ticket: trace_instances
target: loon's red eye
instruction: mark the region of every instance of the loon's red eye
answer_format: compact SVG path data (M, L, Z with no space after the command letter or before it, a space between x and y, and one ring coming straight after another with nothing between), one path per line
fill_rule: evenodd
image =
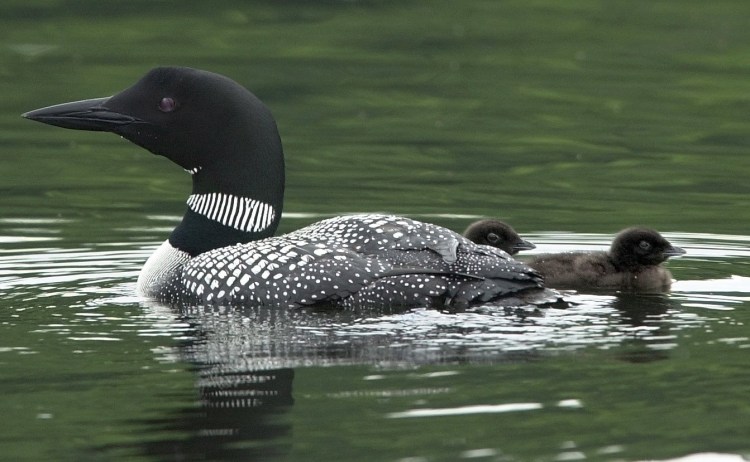
M176 101L172 98L168 97L163 97L160 101L158 105L159 110L163 112L171 112L175 110L177 106L177 105Z

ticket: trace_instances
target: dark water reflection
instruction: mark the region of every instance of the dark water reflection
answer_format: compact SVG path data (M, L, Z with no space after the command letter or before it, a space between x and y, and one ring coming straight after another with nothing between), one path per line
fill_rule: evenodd
M135 452L165 460L269 460L288 454L293 427L282 415L294 405L293 388L294 370L290 368L277 370L221 372L206 364L204 369L197 364L196 369L199 404L172 413L159 419L146 422L150 431L163 435L176 435L134 446Z
M193 307L181 309L179 314L168 312L168 308L151 306L152 317L163 316L165 325L189 325L199 333L200 340L181 347L181 354L192 363L217 365L222 370L256 370L306 366L367 365L395 368L460 362L489 363L553 352L571 351L593 347L610 349L627 341L639 340L654 350L667 349L675 345L664 341L677 338L669 334L669 330L703 326L710 319L680 312L680 304L668 295L617 294L613 295L583 295L571 292L562 294L571 306L566 308L508 307L485 305L458 313L422 308L387 313L321 312L302 310L255 308L215 308Z
M638 363L666 360L677 345L680 330L706 327L712 320L681 312L680 304L668 295L581 295L570 293L565 297L574 305L565 309L521 309L511 312L501 307L484 306L464 313L444 313L423 308L385 315L257 309L187 308L175 314L153 304L146 309L160 312L167 318L176 317L194 328L194 338L176 347L180 359L195 366L200 405L148 424L157 432L178 432L182 439L156 441L140 448L148 454L156 454L175 460L213 459L220 460L264 460L289 455L294 428L287 414L294 404L294 375L297 368L368 365L382 371L413 370L415 366L448 366L447 375L458 365L485 365L539 361L546 356L590 348L616 349L615 357L626 362ZM582 406L575 398L561 401L563 408ZM453 393L446 389L422 390L421 394ZM503 405L516 411L525 409L523 403Z
M579 307L544 312L534 309L510 311L501 307L485 306L467 313L444 313L422 309L384 315L262 309L188 308L175 312L156 305L145 306L154 318L163 317L159 325L189 325L192 335L166 355L193 365L199 399L198 406L191 406L147 423L152 432L178 436L137 445L138 451L170 460L266 460L289 455L293 426L287 415L294 404L294 377L296 368L369 365L380 370L412 370L416 366L433 365L488 364L535 361L554 351L583 348L591 344L607 348L618 346L617 357L630 362L665 360L677 336L670 333L669 322L660 322L677 307L668 296L623 294L601 297L596 308L594 298L569 294ZM555 330L579 331L568 338ZM578 406L577 400L568 400L567 406ZM421 392L451 392L446 389Z

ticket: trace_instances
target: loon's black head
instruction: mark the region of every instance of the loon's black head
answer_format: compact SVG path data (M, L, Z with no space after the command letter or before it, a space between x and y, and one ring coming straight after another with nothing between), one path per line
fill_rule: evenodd
M211 72L181 67L160 67L150 71L132 86L110 97L65 103L28 112L23 117L48 124L72 129L113 132L154 153L168 158L193 175L193 194L183 223L169 239L193 255L218 246L248 241L272 235L278 225L283 201L284 179L284 158L279 133L269 109L249 91L229 78Z
M659 265L670 257L684 254L685 250L674 246L656 231L648 228L638 227L632 227L619 232L611 246L610 255L616 267L627 270L631 270L643 266Z
M535 245L521 238L515 230L509 225L502 221L491 219L486 219L472 223L463 233L464 237L478 244L487 245L501 249L511 255L513 255L523 250L530 250L535 248Z
M206 71L181 67L160 67L150 71L132 86L113 96L61 104L28 112L22 116L32 120L71 129L113 132L154 153L168 158L189 171L196 171L218 163L230 162L232 151L245 156L250 155L249 148L256 148L268 157L283 156L277 128L269 109L256 97L242 86L227 77ZM243 140L247 145L237 146ZM246 135L237 139L238 133Z

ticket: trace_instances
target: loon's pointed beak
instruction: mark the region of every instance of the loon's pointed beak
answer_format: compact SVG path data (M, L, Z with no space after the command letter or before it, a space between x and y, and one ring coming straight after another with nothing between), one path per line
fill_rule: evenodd
M516 253L517 252L525 250L531 250L536 248L536 246L532 243L523 239L513 245L513 249Z
M683 255L687 252L685 250L679 247L673 246L671 246L664 251L663 254L666 257L670 257Z
M22 114L22 117L47 124L70 129L113 132L119 127L136 123L144 123L144 121L132 116L113 111L107 108L105 104L110 98L106 97L65 103L38 109Z

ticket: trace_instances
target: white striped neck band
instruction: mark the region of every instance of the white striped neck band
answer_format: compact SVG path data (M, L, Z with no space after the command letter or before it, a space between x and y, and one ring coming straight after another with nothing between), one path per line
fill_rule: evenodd
M267 228L273 223L276 213L272 206L263 202L254 199L221 193L209 193L207 194L193 194L188 197L187 204L192 211L224 225L245 232L259 232Z

